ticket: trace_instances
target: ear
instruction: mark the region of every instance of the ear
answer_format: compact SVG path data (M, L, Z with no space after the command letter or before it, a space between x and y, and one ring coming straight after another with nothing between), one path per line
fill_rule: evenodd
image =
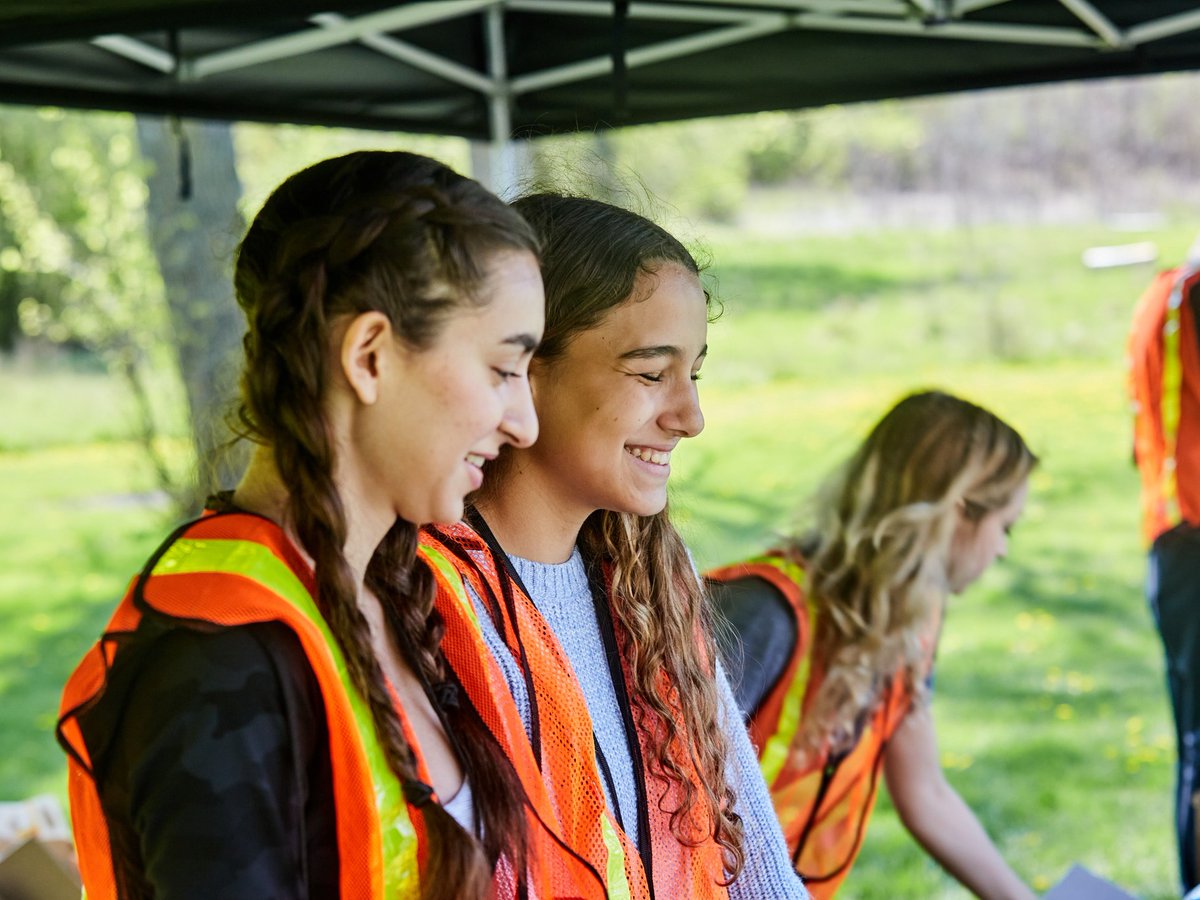
M341 340L339 360L346 381L361 403L368 405L375 403L379 397L381 371L392 361L388 353L394 349L391 321L382 313L375 310L357 315L348 325Z

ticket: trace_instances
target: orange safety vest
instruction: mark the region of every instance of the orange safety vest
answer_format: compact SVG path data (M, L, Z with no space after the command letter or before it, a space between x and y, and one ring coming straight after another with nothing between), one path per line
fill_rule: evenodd
M640 776L647 796L643 831L649 842L645 856L633 845L607 808L586 700L561 645L530 598L483 538L465 524L425 528L421 535L422 553L434 553L455 568L489 608L498 630L522 670L530 696L533 737L532 749L570 845L604 876L604 891L598 895L614 900L687 897L701 900L727 898L721 849L710 837L692 846L682 845L671 831L669 811L677 806L676 789L649 775L643 762ZM454 632L462 628L465 617L456 613L454 599L440 596L437 604L446 619L445 650L453 668L459 665L453 650ZM653 735L637 727L637 746L643 761L650 758ZM622 670L613 677L631 679L625 652L619 652ZM683 763L688 777L699 779L689 762ZM505 749L519 754L527 751L516 745ZM614 621L614 632L621 633L619 622ZM521 742L530 744L522 731Z
M473 603L466 592L460 572L439 548L424 542L417 553L434 574L437 588L435 605L445 625L441 648L471 703L512 764L524 788L529 833L530 896L552 900L598 900L628 898L628 893L606 891L605 864L621 869L625 860L616 833L602 833L610 858L602 860L582 854L576 849L584 844L578 840L578 809L584 798L570 796L566 805L551 797L508 686L482 634Z
M1143 534L1147 543L1182 521L1200 527L1200 346L1194 290L1200 280L1200 267L1192 266L1167 270L1157 275L1136 306L1128 346L1129 384L1134 414L1134 453L1142 481Z
M805 573L797 563L782 555L770 554L749 561L719 568L705 574L707 580L724 582L750 576L762 578L779 590L789 603L796 622L796 647L785 669L758 708L748 726L794 865L815 900L833 898L857 858L875 802L887 744L909 711L913 700L901 677L891 679L864 723L855 747L839 758L825 752L803 756L793 749L804 715L810 708L825 674L814 666L815 605L804 591Z
M91 757L78 717L104 694L110 670L147 612L155 612L188 623L229 627L276 620L295 632L319 685L328 723L340 865L340 897L358 900L386 900L419 896L419 864L427 849L420 811L406 804L401 785L388 766L365 701L351 686L342 653L315 605L313 572L276 524L254 515L210 514L178 530L160 549L129 589L101 637L72 674L64 691L58 727L59 738L69 756L68 784L74 833L84 887L88 900L115 900L117 893L107 823L92 774ZM422 779L429 780L418 753ZM412 747L416 747L398 705Z
M420 869L428 853L421 809L408 804L377 740L368 707L349 681L342 653L316 606L312 570L277 526L264 518L244 513L209 514L174 533L133 583L98 642L69 679L63 699L58 735L69 755L69 787L74 831L86 895L93 900L116 900L116 888L107 824L92 775L90 754L78 717L104 694L109 671L148 610L180 620L179 624L228 627L270 621L285 623L297 636L316 677L325 706L329 734L339 853L340 897L350 900L395 900L420 896ZM531 789L523 798L530 827L531 869L527 876L533 897L557 900L582 900L599 880L583 863L562 850L564 843L552 821L554 815L536 768L517 771ZM463 632L455 645L460 658L474 652L476 664L460 668L464 688L492 731L524 730L502 675L483 641ZM396 703L400 719L417 759L419 777L428 783L430 778L400 703ZM516 882L502 861L497 873L495 897L510 896ZM446 582L445 572L434 569L440 594L462 593L461 581Z

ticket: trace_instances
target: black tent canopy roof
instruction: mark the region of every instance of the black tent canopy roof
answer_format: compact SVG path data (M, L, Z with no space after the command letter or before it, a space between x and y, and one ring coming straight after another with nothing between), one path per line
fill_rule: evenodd
M6 0L0 8L0 101L120 109L207 117L303 122L460 135L483 139L913 95L1033 82L1200 68L1200 5L1188 0L456 0Z

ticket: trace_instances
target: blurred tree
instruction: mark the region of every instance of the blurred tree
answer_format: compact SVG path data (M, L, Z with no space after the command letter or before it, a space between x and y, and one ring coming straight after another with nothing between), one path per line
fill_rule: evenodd
M142 153L149 165L147 219L152 246L161 271L174 348L187 399L192 437L198 463L193 508L213 489L232 486L238 480L246 458L245 447L231 445L226 421L240 370L243 319L233 295L231 271L234 253L245 227L238 205L241 196L230 124L214 122L174 122L158 117L138 116L136 132Z
M0 264L0 299L12 317L12 301L22 333L56 343L83 346L128 384L135 406L136 428L163 487L175 493L175 482L155 439L159 432L151 399L152 383L163 345L162 285L145 237L144 208L147 192L133 144L132 121L128 116L67 114L55 109L11 109L0 120Z

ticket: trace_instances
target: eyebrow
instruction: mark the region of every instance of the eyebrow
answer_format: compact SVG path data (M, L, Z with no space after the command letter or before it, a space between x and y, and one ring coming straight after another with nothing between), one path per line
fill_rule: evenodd
M672 345L660 345L637 348L626 352L620 355L618 359L629 360L638 360L653 359L663 357L678 357L682 354L679 347ZM706 344L696 358L699 359L707 356L708 348Z
M527 353L531 353L536 350L539 344L539 340L529 333L520 333L509 336L500 343L507 345L515 345L519 346Z

